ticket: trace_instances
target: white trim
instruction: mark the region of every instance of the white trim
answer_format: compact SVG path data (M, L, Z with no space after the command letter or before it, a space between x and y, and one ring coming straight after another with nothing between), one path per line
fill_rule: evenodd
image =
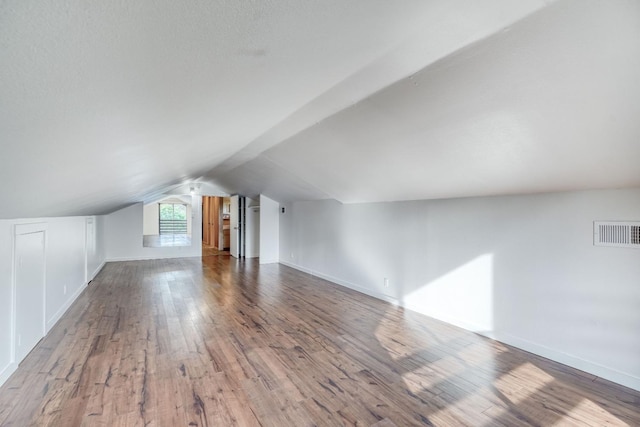
M617 370L567 353L550 348L546 346L499 331L494 331L495 338L493 339L554 361L574 368L639 391L640 391L640 378L631 374Z
M88 266L89 260L89 235L88 231L90 225L91 227L94 239L95 240L96 231L95 230L95 218L91 216L85 218L85 240L84 267L85 265L84 272L84 280L86 284L90 281L89 276Z
M313 274L312 270L306 268L290 262L281 260L280 259L279 263L289 267L305 273L313 275Z
M124 257L117 257L107 258L105 262L111 262L132 261L141 261L161 259L189 258L201 258L201 255L183 255L179 256L173 255L165 256L151 255L153 256L148 256L142 257L144 256Z
M93 280L102 269L106 263L104 260L97 269L93 273L87 281L87 282L80 286L50 319L46 323L46 335L61 318L81 294L87 287L89 282Z
M280 263L284 265L317 277L364 294L390 303L397 306L401 306L400 301L393 297L380 293L371 290L353 283L324 274L286 261L280 261Z
M17 369L18 365L18 364L14 362L11 362L1 370L0 371L0 386L2 386Z
M640 392L640 378L631 374L624 372L560 351L545 346L501 331L487 331L477 325L470 324L453 318L436 317L428 313L420 311L418 307L379 293L370 290L366 288L289 262L281 260L280 264L326 280L335 284L346 287L404 308L436 319L470 331L486 337L554 361L636 390Z
M102 261L102 262L96 269L89 277L86 284L87 284L93 280L95 279L95 278L106 264L106 261Z
M15 364L15 353L16 331L16 309L17 305L16 284L16 229L14 226L14 231L11 235L12 242L11 243L12 250L11 255L12 258L11 263L11 291L10 316L10 343L9 360L10 364Z
M481 325L464 321L454 317L441 315L437 316L428 312L420 310L421 307L418 304L405 301L402 301L400 305L407 309L424 315L444 322L481 335L491 339L497 340L495 337L495 331L487 331L485 327Z
M18 223L14 225L14 235L21 235L34 233L41 232L46 232L48 228L48 224L45 222L35 222L33 223Z
M46 322L46 332L45 337L53 327L62 317L70 307L80 295L86 288L88 284L84 284L70 296L70 297L60 308L52 317L51 319Z

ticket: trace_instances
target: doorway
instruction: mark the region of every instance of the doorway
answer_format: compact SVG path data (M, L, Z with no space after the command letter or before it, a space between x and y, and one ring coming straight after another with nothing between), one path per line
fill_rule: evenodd
M259 258L260 232L260 211L259 200L255 200L244 196L235 195L231 197L231 212L230 217L231 239L231 256L238 258Z
M231 199L228 197L212 196L202 196L202 250L203 256L210 256L229 255L231 246L230 219L230 211Z

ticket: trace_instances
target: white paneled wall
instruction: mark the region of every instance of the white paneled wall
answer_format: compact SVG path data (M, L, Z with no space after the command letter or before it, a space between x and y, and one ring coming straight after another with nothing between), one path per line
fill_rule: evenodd
M104 264L106 256L104 241L104 217L74 217L4 220L0 220L0 385L4 382L16 368L20 360L13 360L13 341L12 336L14 313L14 238L16 225L36 223L46 223L45 269L45 306L44 313L47 332L55 324L84 289L88 281L92 280Z
M368 294L400 304L414 310L640 390L640 249L597 247L593 245L593 220L640 220L640 189L631 189L389 203L345 204L330 201L298 202L286 205L286 213L280 216L280 258L281 262Z

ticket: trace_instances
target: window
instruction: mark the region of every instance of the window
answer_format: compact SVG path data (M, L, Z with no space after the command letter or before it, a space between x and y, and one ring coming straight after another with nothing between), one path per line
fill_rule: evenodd
M186 204L159 203L159 234L187 234L187 208Z

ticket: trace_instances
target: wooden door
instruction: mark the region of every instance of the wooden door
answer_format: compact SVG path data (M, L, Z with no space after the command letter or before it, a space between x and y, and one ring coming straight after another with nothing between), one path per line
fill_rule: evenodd
M215 248L218 248L219 244L219 231L220 225L219 221L221 198L219 197L214 197L212 201L212 206L210 211L211 223L212 224L210 232L211 231L210 240Z
M210 226L209 201L210 197L206 196L202 196L202 208L203 212L202 217L202 238L203 244L209 246L210 244Z

